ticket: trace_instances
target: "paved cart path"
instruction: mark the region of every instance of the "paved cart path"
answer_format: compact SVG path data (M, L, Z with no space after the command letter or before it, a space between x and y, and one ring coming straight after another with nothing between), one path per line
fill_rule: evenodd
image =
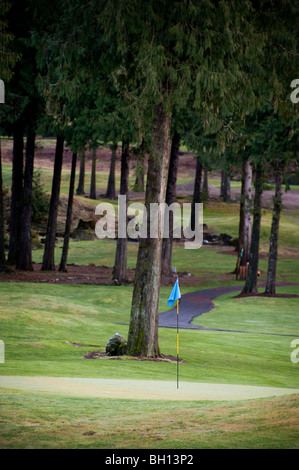
M177 319L177 311L176 306L170 310L159 314L159 327L173 328L177 328L177 321L178 319L179 329L193 329L204 330L221 331L243 333L248 333L285 336L295 336L293 335L287 335L278 333L258 332L253 332L242 330L232 330L217 328L210 328L192 324L192 320L196 317L211 311L214 307L213 299L222 295L233 292L237 293L241 291L240 286L231 286L229 287L222 287L206 289L189 293L182 295L179 305L179 318ZM277 286L290 285L299 286L298 284L293 284L277 283Z
M201 326L194 325L191 323L194 318L208 312L214 308L214 304L212 300L217 297L232 292L236 292L240 291L240 286L234 286L232 287L221 287L201 290L182 295L179 304L179 327L184 329L207 329ZM177 326L177 311L176 306L168 311L160 313L159 318L159 327L176 328Z

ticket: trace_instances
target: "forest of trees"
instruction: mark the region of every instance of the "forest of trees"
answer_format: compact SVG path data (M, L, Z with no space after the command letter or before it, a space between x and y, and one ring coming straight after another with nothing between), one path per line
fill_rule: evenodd
M72 153L72 166L63 251L59 270L66 271L73 197L84 192L85 153L88 148L93 154L89 197L95 199L96 151L100 142L111 150L110 175L105 197L115 199L115 164L117 151L121 153L121 195L128 193L129 160L134 159L136 187L145 191L145 205L165 202L169 205L176 200L176 184L180 144L184 144L197 156L193 204L208 197L207 175L210 168L221 171L221 197L228 202L230 178L236 168L242 173L238 250L243 254L241 264L249 266L243 292L254 294L257 290L262 191L264 183L270 175L275 179L275 188L266 291L274 294L283 175L289 165L298 166L298 106L290 100L291 84L298 73L298 8L292 0L192 1L151 0L147 2L115 0L52 0L7 0L0 5L0 77L5 83L5 104L0 104L1 136L13 136L12 182L9 230L9 248L5 251L4 238L5 232L0 150L0 270L4 271L10 264L21 270L32 270L31 239L32 195L36 136L50 132L56 139L55 159L42 270L55 270L54 257L57 217L64 147L68 146ZM136 268L128 341L128 353L159 356L158 331L158 307L161 272L171 272L172 239L163 239L161 223L159 239L140 239ZM118 238L113 275L120 285L126 278L126 239ZM75 175L77 160L80 164L79 184L75 189ZM145 187L145 159L147 155L148 161Z

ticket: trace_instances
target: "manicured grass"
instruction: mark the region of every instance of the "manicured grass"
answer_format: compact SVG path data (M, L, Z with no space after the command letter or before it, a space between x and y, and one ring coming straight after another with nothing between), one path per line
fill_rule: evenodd
M203 245L200 249L192 250L188 250L181 246L174 244L173 251L172 265L176 267L179 273L189 272L198 277L202 277L199 286L207 286L212 285L219 280L225 281L227 285L235 282L235 276L233 273L236 265L237 255L233 253L233 247L225 250L218 246L211 246ZM92 263L98 266L105 266L112 267L114 264L116 245L115 241L102 240L97 239L90 241L71 241L69 246L68 263L70 264L87 265ZM279 257L277 268L277 282L299 282L299 258L296 250L294 256L288 253L290 251L283 248L282 253ZM259 281L265 281L267 276L268 254L268 246L265 244L261 251L262 256L259 261L259 267L261 274ZM138 250L138 243L133 242L128 244L127 264L129 269L135 269ZM32 256L34 263L41 263L43 256L43 248L33 250ZM63 243L61 239L56 245L55 254L55 263L59 264L61 257ZM241 285L241 281L237 282Z
M194 324L212 328L221 328L226 329L274 334L295 335L299 336L299 327L298 322L299 314L297 313L299 306L299 298L288 298L284 297L280 298L257 296L259 297L237 297L235 293L223 295L214 300L215 309L212 313L208 313L194 319ZM277 294L299 294L299 286L284 286L276 288ZM265 289L260 288L258 292L263 293Z
M11 449L67 449L201 449L231 448L248 449L298 449L298 396L257 400L246 402L175 402L144 400L137 401L131 400L88 399L57 396L53 394L31 394L4 390L0 392L1 422L0 448ZM194 465L198 457L193 459Z
M137 400L70 397L52 394L14 391L0 388L1 419L0 448L10 449L23 448L68 448L135 449L260 448L298 448L298 395L275 398L230 402L176 402L153 400ZM84 354L104 347L108 339L115 331L127 336L129 315L132 287L120 287L45 285L2 283L0 315L1 336L5 344L5 364L0 364L0 371L2 375L61 376L169 380L176 384L176 364L133 361L125 357L120 360L83 360ZM216 309L200 317L200 322L214 327L247 328L256 333L235 333L208 331L180 330L180 356L185 362L180 364L180 380L214 383L226 383L298 388L298 365L291 362L291 339L298 337L298 299L232 299L230 294L215 300ZM161 328L159 334L161 353L175 355L177 331ZM161 288L160 311L165 310L169 292L169 288ZM277 332L281 330L294 336L260 335L257 331ZM281 292L294 292L294 287L281 288Z
M95 264L98 266L105 266L112 267L114 263L116 245L115 241L103 240L96 239L91 241L71 241L69 249L68 262L70 264L87 265L91 263ZM127 265L129 269L135 268L136 264L138 245L137 243L128 243L128 252ZM32 258L35 263L39 263L42 262L43 254L43 249L37 249L32 251ZM61 257L63 242L59 241L56 246L55 253L55 263L59 264Z
M115 361L103 360L82 360L85 353L104 348L110 336L117 331L127 337L132 291L132 287L119 287L76 285L39 285L20 283L1 283L1 337L5 344L5 364L1 364L1 375L37 375L118 378L137 378L156 380L173 380L176 374L176 365L169 363L157 363L126 360ZM214 327L253 331L253 334L206 331L180 330L180 354L185 363L181 365L181 381L246 384L295 388L299 386L297 369L290 359L290 340L299 336L299 330L296 324L298 305L291 299L284 300L284 307L288 309L288 314L278 317L279 305L271 316L273 300L266 298L259 310L260 315L266 316L263 324L257 326L247 321L251 319L247 299L235 299L232 306L232 300L228 299L230 314L227 313L227 301L222 300L219 307L208 314ZM176 356L176 331L160 327L159 338L161 353ZM167 303L170 288L161 288L160 303L160 311L168 310ZM279 333L281 331L291 337L261 335L256 332ZM224 326L221 318L221 311L225 317L230 315ZM76 343L82 346L77 347L68 343ZM239 317L244 310L243 321Z

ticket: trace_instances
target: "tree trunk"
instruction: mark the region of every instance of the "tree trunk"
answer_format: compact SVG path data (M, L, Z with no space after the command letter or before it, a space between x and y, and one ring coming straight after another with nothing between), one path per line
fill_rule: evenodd
M96 148L93 148L92 151L92 168L91 175L90 194L90 198L92 199L96 199Z
M1 145L1 137L0 140L0 272L5 272L6 268L5 246L5 240L4 236L5 230L4 213L3 198L3 194L2 173L2 166Z
M249 264L247 276L245 285L241 293L248 294L257 294L257 277L258 273L259 251L260 234L261 216L261 201L263 189L263 184L262 177L263 173L261 164L257 164L256 170L255 183L255 189L253 219L252 231L249 258Z
M194 231L195 229L195 223L196 217L195 210L196 204L201 202L201 190L202 168L202 163L200 157L197 157L196 167L196 171L194 185L193 197L192 201L191 210L191 223L190 221L191 230Z
M204 176L202 188L202 198L205 202L206 201L209 199L208 180L208 171L205 167L204 169Z
M55 270L54 254L55 250L56 230L58 210L59 197L60 191L61 175L63 156L64 140L64 136L60 135L58 137L57 135L56 146L53 179L48 221L47 230L44 253L42 266L41 270Z
M230 200L230 176L226 172L222 171L221 176L221 186L220 197L223 198L223 201L226 202Z
M158 313L161 271L161 262L163 219L160 212L157 218L158 226L158 236L154 238L150 236L150 203L161 204L165 202L168 160L169 162L171 116L167 115L162 105L158 105L153 123L151 149L149 158L145 202L145 207L147 211L147 238L140 241L136 269L130 322L127 348L128 354L143 355L153 357L159 356L158 333L159 317Z
M107 191L105 197L109 199L116 199L115 186L115 169L116 155L117 147L118 147L116 143L115 143L111 145L111 154L110 169L108 182Z
M168 176L166 195L166 204L169 206L176 201L176 187L178 164L179 157L180 135L175 131L172 140L171 152L170 156ZM169 235L167 238L163 238L162 251L162 273L165 275L170 275L171 273L172 246L173 242L173 213L171 210L169 213Z
M280 217L282 202L282 191L283 173L284 163L277 163L276 173L275 177L276 181L276 186L274 200L270 240L268 263L267 279L265 293L268 294L275 294L276 271L277 267L278 245L278 241L279 227Z
M144 167L140 167L142 166L140 164L137 169L136 174L134 186L134 191L139 192L143 192L144 190Z
M67 272L67 260L69 244L71 226L72 214L73 201L74 191L75 179L76 169L77 157L77 153L73 153L72 158L72 163L70 181L69 192L67 212L63 247L61 260L59 268L59 271L63 272Z
M239 235L238 252L238 259L240 259L240 266L246 266L249 259L249 253L251 241L251 215L252 181L252 168L250 160L246 159L243 164L242 183L240 203ZM236 273L239 274L238 263L237 261ZM241 253L243 253L241 260Z
M113 278L119 286L126 280L127 268L127 238L121 237L118 236L115 256L115 260L113 272ZM120 191L120 195L124 195L127 197L128 192L129 174L129 141L123 143L122 153L121 158L121 176ZM127 218L127 210L128 202L126 198L126 204L125 213Z
M78 186L76 190L76 194L79 195L84 195L85 193L84 189L85 169L85 152L84 148L79 151L80 168L79 173L79 175Z
M135 172L135 176L134 191L139 192L143 192L144 190L144 186L145 158L145 154L146 144L144 138L143 138L140 146L137 151L136 165Z
M31 130L27 134L26 153L26 157L24 181L24 198L21 218L21 222L19 244L19 249L17 255L17 261L16 265L17 269L33 271L32 260L31 224L32 193L32 186L34 162L35 146L35 132Z
M19 247L18 241L19 237L21 221L21 214L23 202L23 159L24 141L23 143L24 126L22 122L18 121L15 125L13 137L13 162L12 177L11 200L10 216L9 229L10 235L8 257L8 264L15 265L17 260L17 254Z
M220 198L223 198L224 194L224 186L225 174L223 170L221 170L221 178L220 193Z

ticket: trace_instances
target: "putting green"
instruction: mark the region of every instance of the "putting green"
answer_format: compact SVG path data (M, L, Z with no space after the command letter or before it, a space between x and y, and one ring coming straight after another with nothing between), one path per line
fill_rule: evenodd
M50 377L6 376L0 376L0 387L6 389L20 390L31 392L43 392L81 397L92 397L128 399L152 400L214 400L219 401L244 400L258 398L262 398L295 394L299 394L299 389L294 389L256 386L224 384L180 382L177 388L177 381L160 381L138 380L114 379L84 378Z

